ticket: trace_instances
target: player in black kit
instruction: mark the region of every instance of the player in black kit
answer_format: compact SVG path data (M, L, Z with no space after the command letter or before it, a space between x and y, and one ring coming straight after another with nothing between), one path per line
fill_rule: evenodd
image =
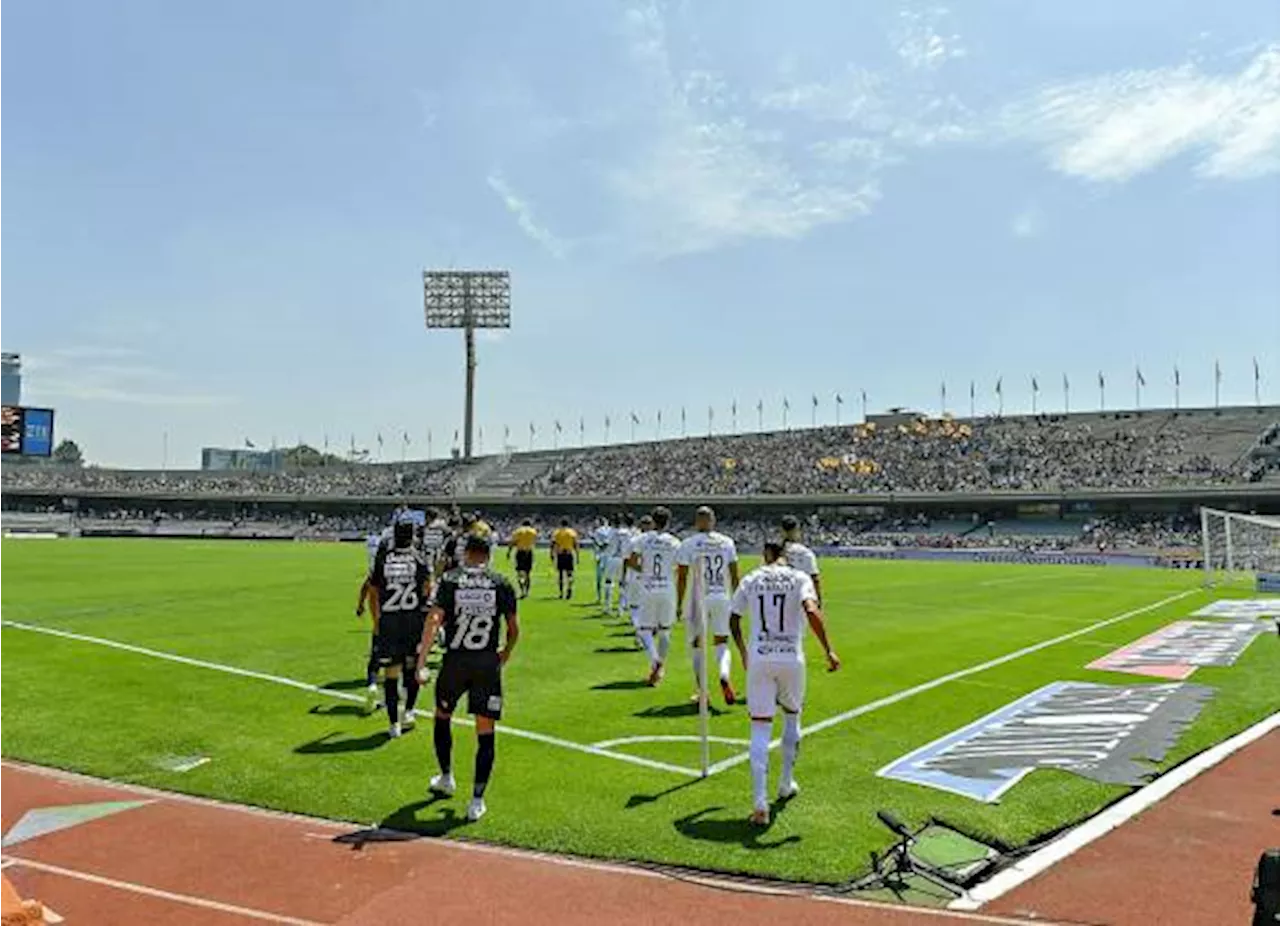
M376 632L374 651L379 667L383 670L385 703L390 722L389 736L395 738L401 734L402 720L399 711L399 681L403 669L406 695L403 725L413 726L414 712L420 686L418 672L421 666L418 658L431 592L431 568L414 544L414 524L400 521L394 525L392 542L379 548L369 575L368 584L376 593L373 603Z
M441 773L431 779L430 788L436 793L451 797L457 787L452 770L452 714L465 693L469 712L475 717L477 745L473 794L467 813L468 820L477 821L486 811L484 796L495 760L495 725L502 715L502 667L507 663L519 637L516 592L508 580L489 566L490 538L472 534L465 539L462 566L443 575L436 589L433 605L423 633L418 659L419 671L424 667L438 628L443 627L444 656L436 681L434 743ZM506 624L503 645L499 648L502 622Z

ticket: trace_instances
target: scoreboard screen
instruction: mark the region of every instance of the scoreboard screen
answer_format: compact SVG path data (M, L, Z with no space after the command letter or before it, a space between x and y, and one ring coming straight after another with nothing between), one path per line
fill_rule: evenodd
M49 457L53 449L54 413L52 409L3 406L0 410L0 451L5 455L19 455Z

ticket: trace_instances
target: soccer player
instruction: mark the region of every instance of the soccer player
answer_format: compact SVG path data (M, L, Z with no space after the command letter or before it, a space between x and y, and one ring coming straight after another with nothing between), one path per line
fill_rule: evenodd
M393 515L393 521L379 533L367 535L366 550L368 558L368 569L359 589L355 614L357 618L363 617L367 603L372 610L376 594L369 580L377 555L381 550L391 548L395 524L399 523L404 509L402 505ZM366 709L370 714L384 705L380 695L380 680L379 659L377 649L377 611L371 610L371 629L369 655L366 665Z
M469 711L475 718L477 747L472 797L466 818L476 822L487 812L484 797L495 761L495 725L501 718L503 699L502 668L507 664L519 638L516 593L506 578L489 566L490 544L488 538L472 535L465 541L463 566L445 575L438 584L432 608L424 630L418 658L418 671L423 670L437 630L443 627L445 654L436 680L434 742L440 773L431 779L430 791L450 797L457 788L452 769L452 715L463 694L467 694ZM505 639L499 651L500 625L505 622Z
M800 522L794 515L787 515L782 518L781 522L784 544L784 556L790 565L809 576L813 583L819 606L822 602L821 579L816 557L812 550L801 542Z
M745 577L732 598L730 627L747 675L747 707L751 720L750 759L753 793L753 809L749 821L762 826L769 824L770 812L766 797L769 760L769 750L775 707L780 706L784 712L782 740L782 773L777 794L779 800L787 800L800 792L793 776L801 734L800 720L805 688L804 635L806 622L823 647L829 672L838 670L841 664L829 641L813 582L807 574L788 565L784 557L785 544L770 540L764 545L763 564ZM742 619L749 614L750 644L743 640Z
M649 657L651 668L647 681L650 686L657 686L665 673L665 664L670 646L671 629L675 623L676 611L676 595L672 579L676 555L681 542L667 530L672 514L666 507L658 506L651 514L653 529L634 540L629 558L628 570L635 570L642 595L637 630L641 645Z
M515 552L515 569L521 598L528 598L531 588L531 573L534 561L534 552L538 537L538 533L531 519L527 518L513 532L509 541L507 555L509 561L514 548Z
M399 711L399 680L403 668L406 693L404 720L406 726L413 726L418 689L419 647L424 631L427 605L431 592L431 569L414 546L414 524L403 520L394 526L391 546L380 548L368 578L369 585L376 593L373 599L373 611L376 628L375 647L378 664L384 675L384 697L390 723L389 736L395 738L401 735L402 721Z
M608 551L608 565L605 580L605 614L614 613L614 590L617 590L617 613L621 615L628 612L627 586L622 580L626 562L631 552L630 547L637 534L631 525L632 519L629 514L619 513L615 518L611 544Z
M709 506L701 506L695 513L695 532L683 541L677 553L676 588L677 603L686 623L686 637L691 647L697 701L701 692L703 653L701 647L701 608L706 609L706 625L713 637L721 691L726 704L733 705L737 700L730 680L731 658L728 644L730 599L739 584L739 567L734 540L715 530L715 513ZM687 597L690 568L697 569L702 601L695 600L696 593Z
M449 537L449 526L436 509L430 508L425 511L425 525L423 529L420 544L423 555L432 569L434 578L438 578L444 571L445 552Z
M558 573L559 597L568 600L572 599L574 573L579 553L579 541L577 532L570 525L568 517L561 519L559 527L552 534L551 555Z
M591 536L595 565L596 591L596 604L606 603L603 595L609 563L610 549L613 543L613 528L606 517L601 517L597 526Z

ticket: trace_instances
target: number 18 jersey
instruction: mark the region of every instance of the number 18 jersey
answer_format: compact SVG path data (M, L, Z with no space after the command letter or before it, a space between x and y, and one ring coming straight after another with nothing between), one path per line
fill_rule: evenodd
M748 617L750 628L748 652L749 661L799 663L804 662L803 639L808 620L802 603L808 599L816 603L817 597L812 580L802 572L789 566L775 563L758 567L743 579L733 598L731 613Z
M460 568L448 572L438 583L434 602L443 612L446 656L486 654L495 655L498 651L500 625L503 619L516 612L516 594L509 581L501 574L489 568Z

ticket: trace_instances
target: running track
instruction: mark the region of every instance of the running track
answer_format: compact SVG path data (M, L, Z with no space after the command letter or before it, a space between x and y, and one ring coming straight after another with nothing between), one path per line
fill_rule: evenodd
M5 833L30 809L108 801L147 801L143 806L24 841L4 851L4 873L24 897L40 900L71 924L213 926L244 922L328 926L371 926L390 922L597 926L608 923L667 924L696 916L704 922L752 926L776 926L780 922L826 926L949 926L963 923L1218 926L1249 923L1248 889L1253 863L1264 846L1280 844L1280 731L1272 732L1199 777L1160 804L976 913L912 910L798 894L765 894L709 879L698 883L648 871L437 840L360 842L352 825L281 815L114 784L8 762L0 774Z

